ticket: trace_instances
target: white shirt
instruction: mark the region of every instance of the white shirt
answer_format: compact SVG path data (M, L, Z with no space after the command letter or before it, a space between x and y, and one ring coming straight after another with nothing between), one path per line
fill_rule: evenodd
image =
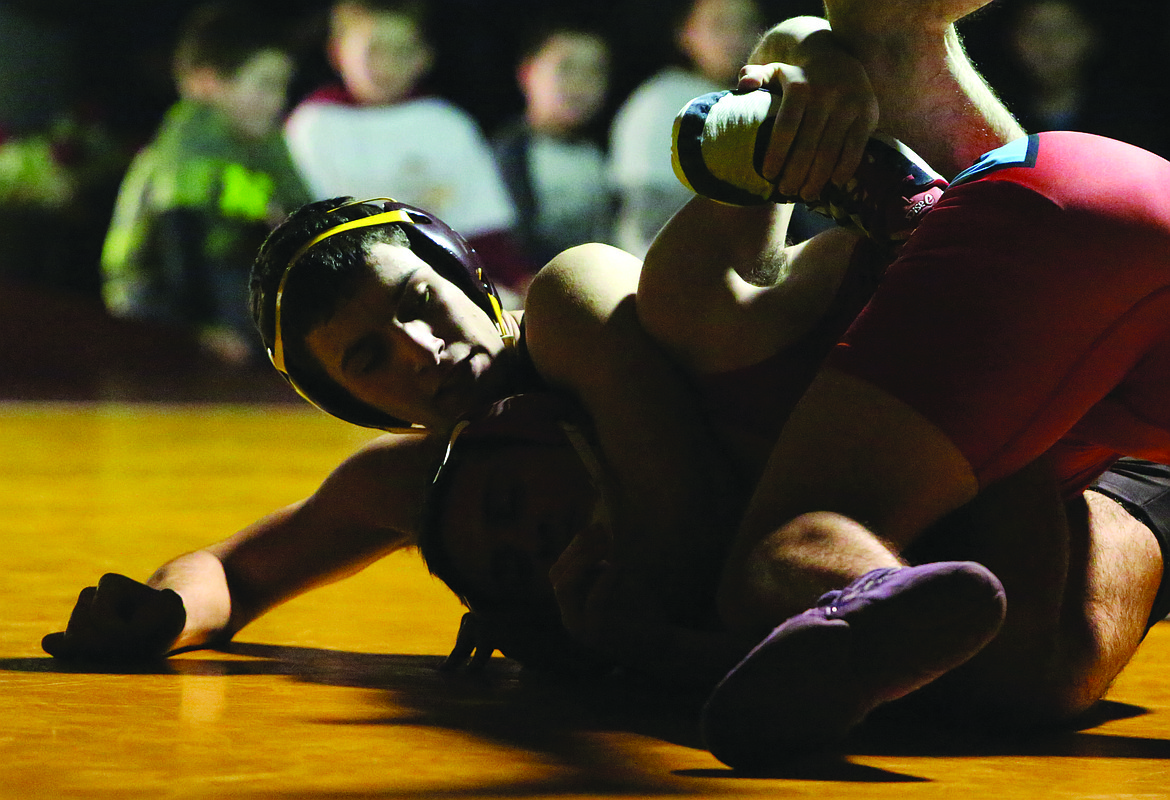
M529 153L529 173L538 212L535 224L538 234L557 250L588 242L609 241L611 234L610 198L604 155L594 143L582 141L568 142L538 135L533 137Z
M286 140L295 161L316 200L347 195L360 199L385 196L422 207L467 237L513 228L516 215L497 169L493 156L477 124L468 113L441 98L423 98L387 106L364 106L307 100L294 109L286 125Z
M674 175L671 159L671 137L675 117L689 101L701 95L724 88L699 75L677 67L670 67L659 72L638 86L618 110L610 129L610 174L612 182L621 197L616 237L620 247L642 257L658 229L694 195Z

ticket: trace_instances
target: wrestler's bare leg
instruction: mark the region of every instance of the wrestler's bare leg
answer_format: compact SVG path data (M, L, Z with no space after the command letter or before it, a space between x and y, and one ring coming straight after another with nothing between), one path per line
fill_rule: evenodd
M973 559L991 568L1004 584L1008 599L1006 620L995 640L966 664L919 692L936 708L965 723L1028 725L1062 720L1083 712L1100 699L1139 647L1162 576L1161 552L1151 532L1114 501L1094 491L1061 506L1045 465L1040 462L985 490L977 499L936 526L905 553L911 559Z

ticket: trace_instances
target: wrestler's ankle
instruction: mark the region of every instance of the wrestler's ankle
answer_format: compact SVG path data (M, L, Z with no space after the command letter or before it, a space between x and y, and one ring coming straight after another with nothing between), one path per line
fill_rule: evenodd
M722 622L731 630L763 633L815 605L825 593L842 588L867 573L884 568L899 568L905 565L869 529L847 517L829 512L813 512L799 516L767 535L760 536L742 560L729 559L717 591L717 608Z

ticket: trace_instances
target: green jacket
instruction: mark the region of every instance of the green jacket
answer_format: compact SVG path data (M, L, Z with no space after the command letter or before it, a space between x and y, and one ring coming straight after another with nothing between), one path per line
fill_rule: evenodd
M247 310L248 268L272 224L310 199L278 130L262 140L245 141L234 134L220 114L209 106L182 99L168 111L153 140L137 154L124 177L102 253L103 294L107 307L116 315L198 327L230 325L256 340Z

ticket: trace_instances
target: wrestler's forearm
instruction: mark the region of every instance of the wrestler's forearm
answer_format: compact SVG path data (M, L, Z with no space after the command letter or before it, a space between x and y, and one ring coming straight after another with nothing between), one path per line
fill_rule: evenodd
M717 560L733 525L740 499L726 457L714 442L684 374L667 357L639 324L634 296L641 265L634 257L603 245L585 245L560 254L536 276L529 293L526 314L529 351L539 371L550 384L574 394L591 415L607 476L616 488L614 561L639 570L662 592L665 605L675 613L694 605L695 585L713 579Z
M825 4L834 35L864 65L880 104L880 128L905 142L948 178L969 166L979 155L1025 134L1021 127L983 79L966 54L954 24L926 14L889 20L872 13L859 13L857 3L839 0ZM883 4L861 5L868 11ZM958 6L977 6L982 4L969 2Z

